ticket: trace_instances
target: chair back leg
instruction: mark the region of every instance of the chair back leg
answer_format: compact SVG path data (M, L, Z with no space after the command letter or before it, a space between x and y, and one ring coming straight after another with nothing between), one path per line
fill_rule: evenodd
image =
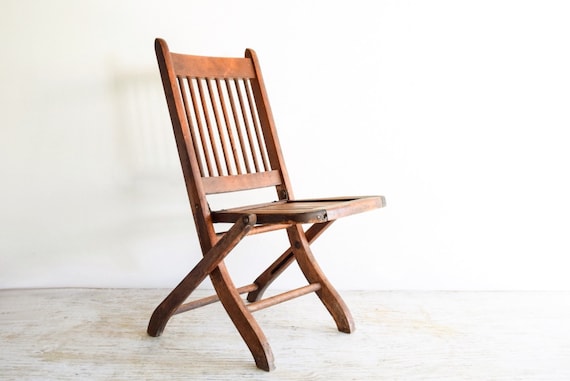
M266 269L262 274L255 279L254 283L257 287L255 290L248 293L247 298L248 302L254 302L262 299L264 293L273 281L294 262L295 258L291 247L289 247L282 255L275 260L273 264ZM334 220L323 223L313 224L305 233L306 238L310 244L320 236L335 220Z

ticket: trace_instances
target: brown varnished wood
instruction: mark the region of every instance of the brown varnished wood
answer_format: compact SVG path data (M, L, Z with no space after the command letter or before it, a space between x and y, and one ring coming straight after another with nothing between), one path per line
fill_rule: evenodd
M231 223L245 213L251 213L256 214L258 223L263 224L292 223L320 223L333 220L355 214L382 207L385 203L383 196L370 196L366 197L359 197L340 199L300 200L283 200L249 207L247 206L212 212L212 218L214 222L222 222Z
M281 175L282 181L276 188L277 194L279 199L294 199L293 190L289 178L281 148L278 138L273 116L265 87L261 70L256 52L252 49L246 49L245 56L251 59L257 79L252 81L252 85L255 98L260 106L259 115L261 119L262 128L269 157L271 164L271 168L279 170Z
M258 368L268 371L274 369L274 358L267 339L251 312L311 293L316 293L334 320L339 330L346 333L354 331L353 319L345 303L319 267L309 246L337 219L386 206L384 196L364 196L298 200L294 198L257 56L253 50L246 49L244 58L210 57L172 53L163 39L155 39L155 49L189 200L202 252L204 257L154 311L148 326L149 336L160 336L171 316L220 301L249 349ZM291 246L249 285L236 288L223 260L245 236L285 229ZM221 210L210 210L208 195L250 190L259 188L273 188L275 192L273 200L260 200L259 204L234 207ZM308 285L263 299L263 295L269 286L295 260L308 281ZM209 275L217 295L184 303L190 294ZM229 223L233 225L227 232L216 232L214 226L219 223ZM248 304L240 297L241 293L249 293L247 297ZM303 230L302 224L312 224L307 230Z
M229 253L246 235L256 222L255 215L246 215L236 222L232 228L210 249L198 263L160 305L157 307L152 316L147 331L150 336L160 336L162 333L169 318L176 313L180 306L195 289L221 262Z
M267 308L286 301L320 290L321 286L319 283L313 283L308 285L276 295L248 304L248 309L251 313L262 309Z
M201 78L251 78L255 77L255 71L251 60L243 58L219 57L208 57L174 53L170 53L173 68L177 75Z
M262 273L254 281L256 288L248 293L247 300L250 302L258 301L262 298L264 293L271 284L276 279L295 261L295 257L290 246L283 254L279 257ZM305 232L305 236L310 244L320 236L335 220L314 224ZM290 225L285 227L290 227Z
M315 259L310 248L309 243L301 225L296 224L287 229L291 249L294 254L298 264L309 283L317 283L322 286L316 292L319 297L333 318L339 331L346 333L350 333L354 331L355 327L353 318L348 308L338 293L326 277L320 268Z
M185 312L211 304L215 303L220 301L219 296L217 294L205 297L180 305L174 313L177 314ZM237 288L237 292L241 295L241 294L254 292L257 288L257 285L253 284L248 285Z
M236 175L232 176L231 181L228 181L226 177L206 177L202 179L203 186L207 194L213 194L255 189L280 185L281 183L279 172L274 170L264 172Z
M258 368L269 372L275 368L274 357L268 341L265 335L250 311L244 303L223 262L210 273L210 278L217 294L222 304L250 351Z

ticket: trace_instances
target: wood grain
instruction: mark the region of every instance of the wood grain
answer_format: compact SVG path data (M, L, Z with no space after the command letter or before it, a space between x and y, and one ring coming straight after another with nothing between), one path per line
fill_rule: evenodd
M278 367L270 375L256 368L245 345L219 303L173 317L167 329L170 333L159 338L147 337L145 329L153 304L162 298L166 289L41 289L37 290L0 290L0 380L127 380L328 380L570 380L570 292L342 292L345 299L351 306L358 328L352 336L339 333L327 312L309 295L255 314L270 338ZM200 291L201 296L209 295L212 291Z
M304 234L303 224L322 224L323 228L336 219L380 208L385 206L384 196L367 196L299 201L294 199L265 88L257 55L252 49L246 49L244 58L202 57L172 53L164 39L156 38L155 49L187 191L204 258L153 312L148 329L149 336L159 336L173 314L209 304L213 298L188 303L179 308L197 286L196 279L209 276L218 297L228 315L249 348L258 367L269 372L275 368L273 353L265 334L251 312L304 294L308 291L315 292L335 321L339 330L350 334L355 328L349 309L317 264L308 243L317 237ZM214 267L201 265L205 262L217 264L212 252L233 230L221 232L213 225L217 223L238 223L245 215L256 222L255 234L285 228L289 237L290 249L257 277L254 283L256 287L246 299L256 303L246 306L222 262ZM275 188L274 198L259 200L263 205L240 207L216 212L211 210L208 195L260 188L269 186ZM291 258L295 259L310 285L263 301L262 296L268 286L291 262ZM224 247L218 254L228 255Z

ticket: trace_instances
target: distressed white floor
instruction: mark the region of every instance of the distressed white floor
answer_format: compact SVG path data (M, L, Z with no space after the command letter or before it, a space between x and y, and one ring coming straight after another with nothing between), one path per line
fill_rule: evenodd
M161 338L149 338L144 331L151 312L167 291L151 289L40 289L36 290L0 290L0 380L165 380L174 379L197 380L452 380L570 380L570 292L342 292L357 321L357 331L350 335L337 332L331 319L315 296L307 296L255 314L273 347L277 369L270 373L257 370L247 349L219 304L212 305L174 317Z

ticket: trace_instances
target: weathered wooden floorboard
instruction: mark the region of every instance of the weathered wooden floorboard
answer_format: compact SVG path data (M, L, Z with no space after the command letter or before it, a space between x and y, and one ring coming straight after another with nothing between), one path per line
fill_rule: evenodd
M145 331L152 309L168 291L151 289L41 289L37 290L0 290L0 380L154 380L184 379L189 380L405 380L570 380L570 292L342 292L353 313L357 326L356 332L350 335L339 333L331 318L313 295L257 312L256 316L267 335L275 354L277 369L268 374L256 368L246 347L220 305L215 304L175 316L160 338L148 337Z

